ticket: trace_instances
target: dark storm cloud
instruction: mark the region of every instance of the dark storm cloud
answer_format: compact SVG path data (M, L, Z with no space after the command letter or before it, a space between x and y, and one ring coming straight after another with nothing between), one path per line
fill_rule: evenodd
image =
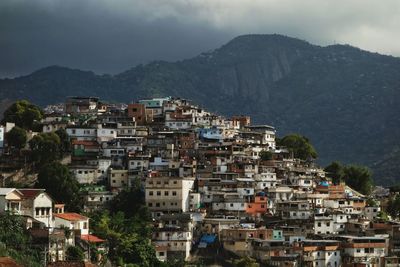
M104 6L96 6L95 1L84 4L79 1L41 1L41 5L34 1L9 1L0 3L0 76L10 76L27 73L49 65L59 65L91 70L100 73L115 73L152 60L175 60L190 57L221 44L230 38L227 34L199 25L192 25L188 23L182 23L172 16L149 19L145 14L120 13L111 9L107 10ZM101 1L97 2L102 5Z
M331 1L309 0L173 0L37 0L0 0L0 77L24 74L48 65L59 65L90 70L100 73L115 73L139 64L155 60L177 60L194 56L201 52L218 47L236 35L250 33L279 33L308 40L316 44L347 43L366 49L388 54L399 55L400 2L396 0L386 0L384 6L380 1L364 0L339 0Z

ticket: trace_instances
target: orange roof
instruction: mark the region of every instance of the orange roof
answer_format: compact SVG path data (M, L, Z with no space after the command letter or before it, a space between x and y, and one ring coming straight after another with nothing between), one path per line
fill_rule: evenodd
M78 145L95 146L98 146L99 145L96 141L84 140L72 140L72 143L74 146L75 144Z
M15 260L9 257L0 257L0 266L3 267L3 266L6 267L19 267L22 265L17 264Z
M86 220L89 218L77 213L61 213L59 214L54 214L54 217L57 217L65 220L72 221L79 221Z
M101 239L96 236L89 234L87 235L81 235L80 239L87 241L91 243L99 243L107 241L102 239Z
M45 189L17 189L23 194L23 198L34 198L41 193L45 191Z

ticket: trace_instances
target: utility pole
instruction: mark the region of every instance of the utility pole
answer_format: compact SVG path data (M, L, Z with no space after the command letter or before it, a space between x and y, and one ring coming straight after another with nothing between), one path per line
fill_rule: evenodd
M90 233L89 231L88 238L88 258L89 262L91 262L90 251Z
M44 253L44 267L47 267L47 248L45 244Z

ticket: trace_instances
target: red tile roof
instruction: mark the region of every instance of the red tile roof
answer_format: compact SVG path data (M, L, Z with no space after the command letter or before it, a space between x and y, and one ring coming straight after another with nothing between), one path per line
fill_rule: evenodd
M18 192L19 190L22 194L24 199L25 198L34 198L41 193L45 191L44 189L18 189Z
M89 218L77 213L61 213L59 214L54 214L54 217L57 217L65 220L72 221L79 221L86 220Z
M0 267L19 267L22 265L17 264L15 260L9 257L0 257Z
M91 243L101 243L107 241L102 239L101 239L96 236L88 234L89 235L81 235L80 239L87 241Z
M95 141L85 140L73 140L72 143L73 145L77 145L92 146L96 146L96 147L100 145Z

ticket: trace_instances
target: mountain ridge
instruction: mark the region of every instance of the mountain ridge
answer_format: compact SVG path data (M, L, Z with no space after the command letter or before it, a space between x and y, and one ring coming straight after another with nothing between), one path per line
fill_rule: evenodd
M351 162L369 165L375 172L375 178L382 183L396 183L400 160L397 156L397 139L400 135L400 121L397 117L400 101L400 59L395 57L369 52L347 45L318 46L298 39L274 34L276 35L243 35L214 50L203 53L195 57L174 62L154 61L148 64L137 66L115 75L99 75L92 72L57 66L51 66L18 78L0 80L0 100L26 98L40 105L63 101L67 95L96 95L106 100L127 102L145 97L173 95L188 98L212 110L224 115L245 114L251 115L256 123L265 123L275 125L280 135L296 132L306 135L317 147L323 164L336 159L346 163ZM385 173L385 169L389 169L390 173ZM382 161L387 156L390 160Z

